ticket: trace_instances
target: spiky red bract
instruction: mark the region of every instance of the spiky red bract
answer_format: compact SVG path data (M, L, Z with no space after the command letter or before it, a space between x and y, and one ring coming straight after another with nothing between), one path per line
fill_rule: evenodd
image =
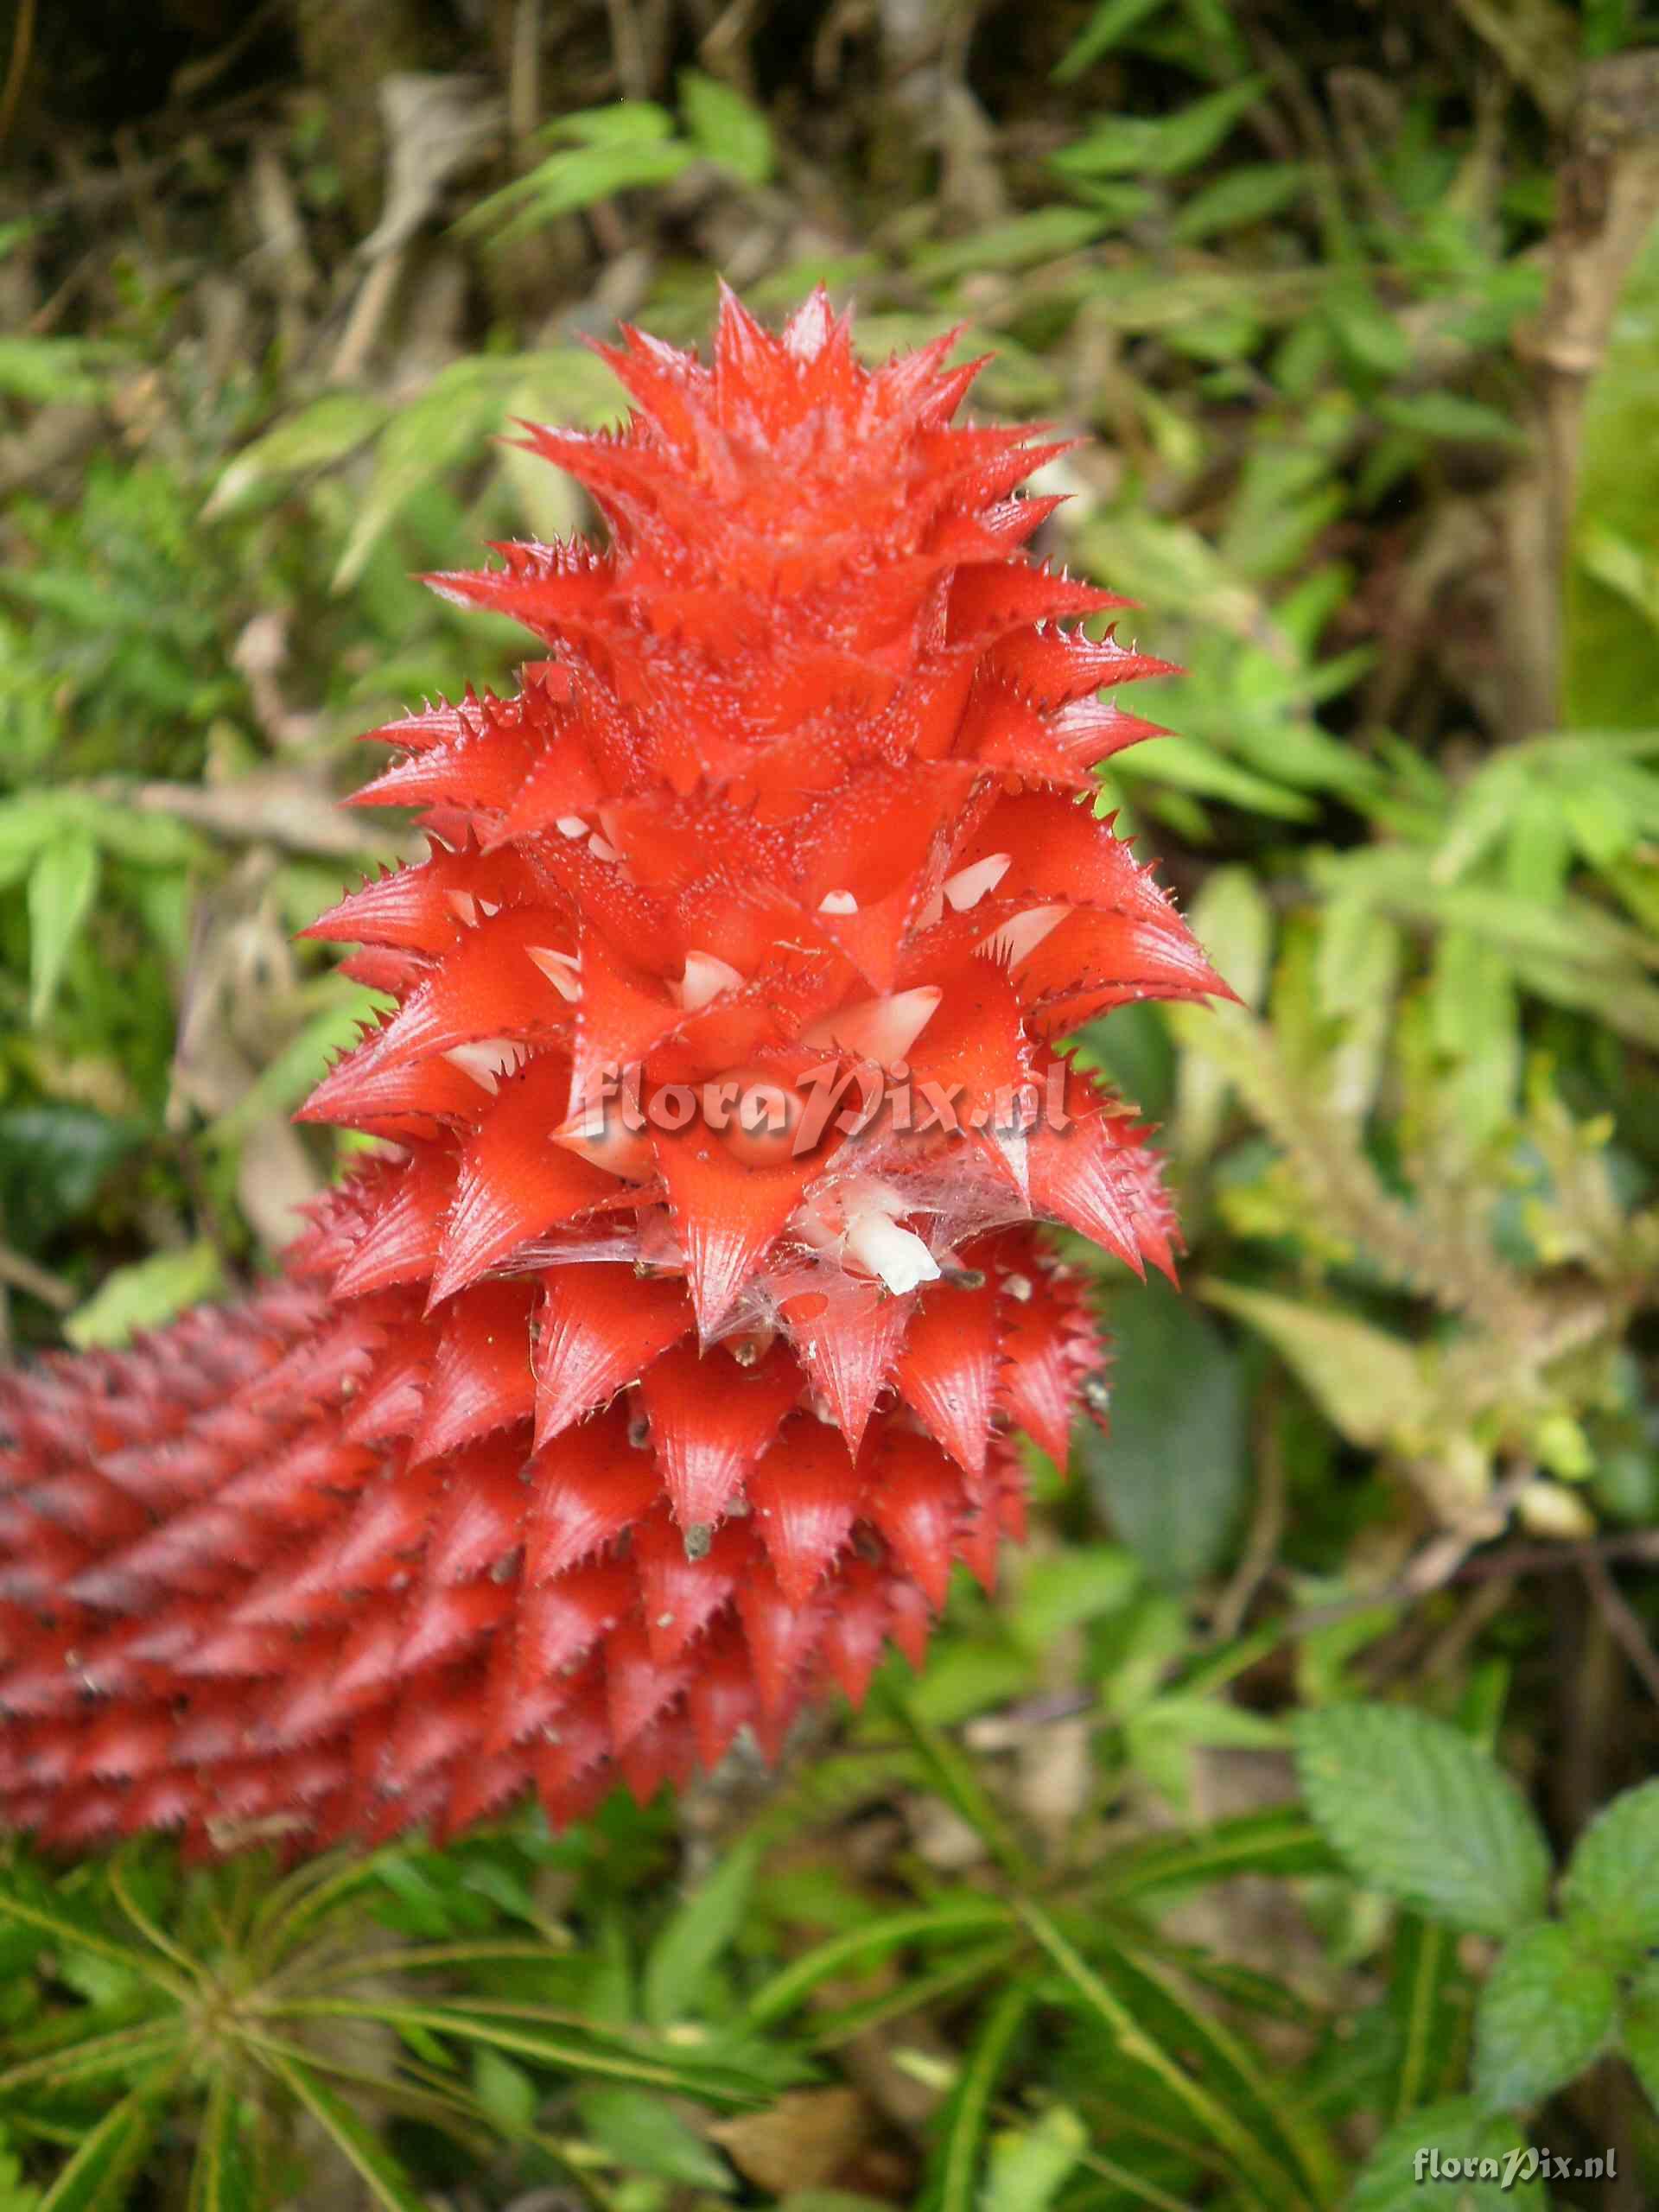
M608 358L639 410L618 437L529 429L526 442L584 485L607 525L607 546L506 546L502 568L433 580L451 598L517 617L545 646L512 700L469 695L385 731L402 755L360 798L423 809L431 856L346 897L317 932L351 941L396 1009L329 1073L304 1111L385 1141L316 1213L278 1282L238 1309L195 1312L127 1352L53 1358L0 1384L0 1822L66 1847L156 1827L208 1853L270 1835L295 1852L424 1825L448 1834L534 1789L555 1825L582 1814L619 1778L640 1796L717 1758L741 1727L775 1751L797 1709L835 1685L858 1699L889 1638L918 1660L955 1561L987 1581L1023 1510L1016 1427L1057 1456L1102 1350L1081 1292L1033 1224L1065 1223L1138 1268L1168 1265L1175 1230L1143 1132L1058 1050L1064 1033L1128 999L1199 996L1220 987L1165 895L1090 804L1094 766L1150 728L1101 693L1162 664L1068 625L1119 602L1033 563L1023 546L1051 505L1015 488L1054 448L1015 429L949 426L969 381L942 342L868 373L821 295L773 337L726 298L709 365L634 333ZM597 1085L619 1071L643 1108L721 1084L804 1110L814 1068L867 1103L872 1076L911 1090L796 1141L650 1112L638 1128L594 1111ZM1038 1127L1008 1126L1007 1095L1025 1084L1045 1103Z

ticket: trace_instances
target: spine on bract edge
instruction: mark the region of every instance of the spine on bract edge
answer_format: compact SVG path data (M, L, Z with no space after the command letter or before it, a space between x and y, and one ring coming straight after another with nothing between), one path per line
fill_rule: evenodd
M1137 1268L1169 1266L1175 1229L1144 1134L1058 1042L1115 1004L1223 989L1166 895L1090 805L1096 766L1153 729L1116 703L1116 687L1163 667L1077 623L1125 602L1035 564L1024 547L1056 502L1017 489L1058 448L1017 429L951 425L974 370L947 367L948 339L868 372L822 294L774 337L725 296L709 365L635 333L607 355L637 410L618 436L527 429L525 442L587 488L607 541L503 546L501 568L431 580L452 598L513 617L542 641L512 699L469 695L379 733L400 755L354 802L420 809L430 856L365 885L315 925L393 1007L327 1077L303 1111L383 1141L317 1212L276 1283L239 1309L197 1311L125 1353L58 1357L0 1381L0 1822L66 1847L164 1826L208 1853L270 1836L295 1852L421 1824L449 1834L533 1789L556 1826L622 1781L643 1796L751 1730L772 1753L803 1702L836 1687L857 1700L889 1639L918 1662L955 1561L986 1581L1023 1510L1016 1431L1063 1461L1075 1408L1101 1404L1102 1350L1081 1292L1037 1226L1064 1224Z

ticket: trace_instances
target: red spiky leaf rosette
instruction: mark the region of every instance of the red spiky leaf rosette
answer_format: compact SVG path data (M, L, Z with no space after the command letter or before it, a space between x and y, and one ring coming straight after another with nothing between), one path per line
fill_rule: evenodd
M269 1835L294 1853L422 1825L449 1834L533 1789L556 1826L621 1782L640 1796L717 1759L741 1727L773 1751L801 1705L836 1686L856 1700L890 1640L918 1662L956 1560L986 1581L1023 1511L1015 1430L1060 1459L1078 1402L1099 1402L1102 1348L1082 1294L1036 1226L1063 1223L1139 1268L1168 1265L1174 1226L1142 1133L1056 1041L1125 1000L1198 997L1222 988L1165 894L1090 804L1094 766L1150 729L1116 703L1115 688L1161 665L1075 624L1122 602L1033 563L1023 547L1055 502L1015 490L1057 448L1018 429L949 426L971 379L942 341L867 373L822 295L773 337L726 297L709 365L634 333L608 359L638 410L620 436L530 429L526 442L588 488L609 542L505 546L501 569L433 580L451 599L513 616L543 643L514 699L468 696L384 731L399 758L358 800L422 809L430 857L363 886L316 925L397 1007L331 1071L303 1112L384 1141L316 1212L278 1281L238 1307L195 1311L127 1351L53 1357L0 1381L0 1824L65 1847L169 1827L207 1854Z

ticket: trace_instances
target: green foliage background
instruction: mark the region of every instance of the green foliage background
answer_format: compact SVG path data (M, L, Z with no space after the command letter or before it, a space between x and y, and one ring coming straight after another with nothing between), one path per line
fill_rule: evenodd
M1084 1046L1163 1131L1191 1246L1183 1294L1100 1276L1119 1351L1110 1440L1080 1434L1071 1481L1036 1464L1033 1540L994 1601L961 1589L921 1679L892 1662L863 1716L828 1715L772 1777L739 1758L679 1803L619 1804L560 1840L529 1815L442 1853L418 1843L281 1880L257 1856L192 1872L150 1844L69 1871L0 1840L0 2208L511 2201L536 2187L616 2212L775 2202L798 2211L1643 2204L1659 2198L1659 27L1634 0L1459 0L1332 12L1308 0L1070 0L1061 7L433 4L147 5L0 16L0 1286L8 1352L112 1343L257 1275L340 1147L285 1118L371 1002L292 933L407 835L331 805L364 772L351 739L423 696L511 677L514 636L423 594L411 572L473 561L480 540L583 526L578 495L493 439L514 416L603 424L620 395L581 339L628 319L695 342L722 270L767 315L827 282L873 358L959 323L983 413L1082 432L1043 550L1140 600L1139 635L1187 671L1146 709L1179 732L1114 761L1101 798L1161 861L1240 1003L1115 1013ZM1422 2148L1471 2174L1416 2185Z

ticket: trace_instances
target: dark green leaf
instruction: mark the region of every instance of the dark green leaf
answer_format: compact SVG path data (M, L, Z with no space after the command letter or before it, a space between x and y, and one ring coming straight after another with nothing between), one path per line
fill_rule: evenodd
M1225 1554L1243 1500L1246 1471L1243 1392L1237 1354L1190 1301L1155 1278L1116 1296L1109 1318L1117 1348L1111 1383L1110 1433L1105 1439L1090 1424L1078 1430L1077 1455L1095 1495L1121 1535L1159 1581L1179 1585L1211 1573Z

